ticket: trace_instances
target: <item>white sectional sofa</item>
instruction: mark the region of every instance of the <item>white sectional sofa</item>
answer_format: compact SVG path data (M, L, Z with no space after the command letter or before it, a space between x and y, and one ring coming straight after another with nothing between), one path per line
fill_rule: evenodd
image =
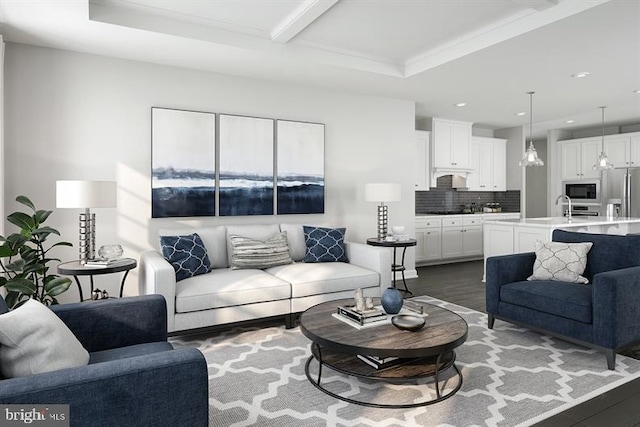
M382 291L391 284L391 255L388 248L374 247L359 243L345 242L349 263L338 262L308 263L302 262L306 248L302 224L271 224L267 225L241 225L208 227L189 229L160 230L160 236L171 236L197 233L205 245L212 268L210 272L176 282L174 269L158 250L148 251L140 255L139 294L161 294L166 298L168 314L168 331L173 332L274 316L284 316L288 327L292 327L295 314L324 301L353 297L355 289L362 288L366 296L380 296ZM232 247L228 236L232 234L260 240L265 240L282 231L286 231L290 254L295 263L262 269L231 269Z

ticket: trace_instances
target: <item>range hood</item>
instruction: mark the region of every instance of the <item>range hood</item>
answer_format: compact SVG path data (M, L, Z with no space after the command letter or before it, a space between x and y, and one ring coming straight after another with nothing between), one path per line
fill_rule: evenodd
M458 190L468 190L466 181L466 177L454 174L450 174L446 175L443 175L436 178L436 188L450 188Z
M451 188L461 190L468 190L466 182L469 173L473 173L475 171L471 168L441 167L432 167L432 182L437 183L436 188Z
M475 169L467 168L459 168L449 167L445 168L441 167L433 167L432 172L434 179L442 176L451 175L459 176L465 179L467 178L469 173L473 173Z

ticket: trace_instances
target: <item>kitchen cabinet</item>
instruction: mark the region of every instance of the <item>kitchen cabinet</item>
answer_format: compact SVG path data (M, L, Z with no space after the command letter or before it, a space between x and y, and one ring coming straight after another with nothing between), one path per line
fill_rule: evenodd
M485 259L489 256L494 256L505 255L514 253L513 238L513 227L507 227L490 223L485 223L483 226L483 239L484 237L483 251Z
M469 191L482 191L482 185L485 184L486 177L483 169L481 166L482 158L481 149L481 145L474 136L472 140L470 148L471 162L471 168L474 170L468 174L466 182Z
M610 161L614 167L636 167L640 166L640 136L616 135L607 135L604 142L605 151Z
M467 181L468 188L472 191L506 191L506 140L497 138L476 137L472 137L471 148L471 157L473 172L469 174Z
M473 215L473 217L455 218L443 220L442 229L442 258L465 257L469 256L482 255L482 217Z
M514 225L513 245L515 253L534 252L536 241L547 242L551 240L550 231L544 228L536 228Z
M519 219L520 213L489 213L487 214L472 214L429 216L417 216L415 220L415 235L417 241L415 259L417 264L436 264L440 261L447 262L458 260L480 259L485 249L486 239L484 239L483 220L512 219ZM501 244L505 241L499 237L496 240L496 244ZM512 251L512 246L507 250ZM509 242L514 241L510 237Z
M636 167L640 167L640 135L634 135L636 136L631 136L630 141L630 166Z
M601 151L601 138L587 138L578 140L564 141L560 141L561 155L561 174L562 180L576 180L590 178L599 178L600 174L599 170L593 170L592 167Z
M465 169L470 169L471 165L470 156L471 134L472 123L440 119L432 119L431 142L432 165L434 169L440 168L448 170Z
M430 132L426 131L415 131L415 139L416 149L414 158L415 188L416 191L428 191L430 186L430 165L429 146Z
M442 226L441 219L425 218L416 218L415 231L417 241L415 258L416 262L427 262L441 259L442 255L441 224Z
M466 217L463 220L463 239L462 256L481 256L483 253L483 239L482 218Z
M462 218L447 217L443 222L442 229L442 258L462 257L463 238L462 233L463 226L462 225Z

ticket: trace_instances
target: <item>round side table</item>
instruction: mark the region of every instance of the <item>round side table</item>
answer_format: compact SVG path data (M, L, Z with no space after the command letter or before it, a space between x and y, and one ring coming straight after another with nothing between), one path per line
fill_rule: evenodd
M130 270L131 270L137 266L137 260L130 258L124 258L121 263L113 266L99 267L91 266L87 266L83 264L78 260L63 263L57 266L58 274L73 276L78 287L80 301L84 301L82 287L78 276L90 276L90 288L91 294L93 294L94 286L93 276L98 275L111 274L121 272L125 272L121 282L119 296L121 298L123 294L123 290L126 278Z
M417 239L395 240L390 241L376 238L367 238L367 244L373 246L389 247L393 249L392 271L393 273L393 287L396 288L396 273L400 272L405 290L399 289L399 290L404 292L410 296L414 295L408 288L406 283L405 274L406 267L405 266L405 257L407 248L417 245ZM400 263L396 263L396 252L398 248L402 248L402 254Z

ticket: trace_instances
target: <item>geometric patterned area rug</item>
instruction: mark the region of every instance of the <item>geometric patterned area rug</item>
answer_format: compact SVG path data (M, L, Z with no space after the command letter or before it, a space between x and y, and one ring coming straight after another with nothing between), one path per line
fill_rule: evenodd
M456 363L463 375L463 385L455 395L437 404L411 409L379 409L350 404L333 398L316 389L305 377L304 366L310 354L310 342L297 327L287 331L281 321L259 326L237 327L226 331L169 338L174 347L196 347L202 351L208 363L209 381L210 426L446 426L525 426L534 424L640 376L640 361L619 355L616 359L616 371L607 370L604 354L497 320L493 330L488 330L486 314L428 297L419 297L415 299L443 307L460 314L469 325L467 342L456 349ZM366 381L338 373L324 368L322 382L333 391L359 400L389 402L396 398L405 402L428 400L434 392L430 381L416 385L393 385ZM454 378L444 388L456 386Z

